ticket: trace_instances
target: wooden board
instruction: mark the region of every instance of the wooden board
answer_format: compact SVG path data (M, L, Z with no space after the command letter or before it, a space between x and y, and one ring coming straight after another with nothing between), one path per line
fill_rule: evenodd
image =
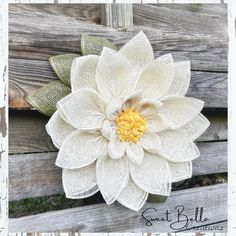
M62 185L61 180L61 169L55 166L55 161L57 154L56 152L52 152L48 153L44 153L9 155L9 196L10 200L17 200L26 198L50 195L63 193ZM193 162L193 175L203 175L207 174L227 172L227 142L209 142L204 143L199 143L198 146L202 156Z
M42 115L35 111L11 111L9 118L9 152L12 154L23 153L46 152L55 151L57 150L53 145L50 138L45 129L45 126L48 120L48 117ZM211 123L210 127L208 129L197 141L210 141L227 140L227 117L225 113L213 114L208 114L207 116Z
M210 220L204 223L193 224L196 226L210 224L213 226L223 225L223 232L227 232L227 185L223 184L219 185L189 189L173 192L166 202L161 204L147 203L144 206L138 213L127 209L117 203L108 206L105 204L99 204L64 210L51 212L37 215L24 217L16 219L10 219L9 224L9 232L58 232L62 231L85 232L137 232L165 232L174 231L170 229L170 222L160 222L162 223L153 222L152 226L145 226L146 221L142 216L142 212L150 208L155 208L157 211L149 210L144 213L144 217L148 219L155 217L163 217L167 209L168 209L172 217L172 223L177 220L175 207L182 205L185 207L184 213L190 217L194 217L196 207L203 207L204 209L203 217L206 217Z
M218 23L220 17L222 22L225 22L225 29L223 33L218 36L214 34L215 31L211 33L211 27L209 27L209 33L206 34L206 30L200 33L199 28L190 27L192 30L187 34L188 29L182 23L185 20L186 14L172 14L177 8L181 9L181 6L176 6L172 9L171 5L165 8L165 13L173 16L167 24L160 23L160 27L156 28L152 28L152 24L143 26L140 25L133 28L126 29L126 31L122 31L82 21L72 17L67 17L67 13L63 14L56 14L57 11L48 10L50 13L43 11L38 7L41 17L33 11L29 5L28 9L21 10L21 5L14 5L14 12L10 6L9 29L10 58L43 60L47 60L49 56L69 52L80 52L80 34L85 33L105 37L113 41L116 45L121 46L141 30L144 30L151 42L155 52L155 56L159 56L171 52L177 60L191 60L193 70L227 72L227 43L227 17L225 17L227 10L225 5L221 5L220 14L215 11L215 15L199 14L196 13L196 21L194 25L198 22L205 21L216 18ZM178 30L167 32L171 28L165 29L166 25L175 25L183 28L179 31ZM163 11L160 5L152 14L158 14L159 11ZM66 11L74 11L75 6L70 6ZM166 15L158 21L166 21ZM77 10L81 5L76 5ZM53 6L48 6L48 9L53 8ZM187 29L184 32L183 27ZM178 18L182 17L182 21Z
M31 60L19 59L10 59L9 62L10 73L9 90L9 108L30 108L30 106L25 100L26 97L35 90L41 87L51 81L57 78L52 69L48 61ZM191 84L187 96L195 97L201 99L205 101L205 107L214 107L218 108L227 107L227 74L225 73L206 72L196 71L192 71Z

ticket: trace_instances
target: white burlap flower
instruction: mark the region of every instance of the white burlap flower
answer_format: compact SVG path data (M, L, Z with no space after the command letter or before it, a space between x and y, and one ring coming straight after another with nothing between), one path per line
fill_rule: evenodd
M100 190L103 197L108 204L112 204L116 200L125 206L136 211L142 207L148 197L148 193L169 196L171 188L171 183L190 178L192 174L192 168L191 161L199 157L199 151L193 141L201 135L209 125L208 120L200 113L203 107L203 101L185 96L189 86L190 78L190 61L175 62L170 54L154 59L153 51L150 43L144 33L140 32L117 52L105 47L100 56L90 55L77 58L73 61L71 76L72 93L61 100L57 105L57 110L51 118L47 125L47 130L55 145L60 150L55 164L63 169L63 185L67 198L84 198L92 195Z

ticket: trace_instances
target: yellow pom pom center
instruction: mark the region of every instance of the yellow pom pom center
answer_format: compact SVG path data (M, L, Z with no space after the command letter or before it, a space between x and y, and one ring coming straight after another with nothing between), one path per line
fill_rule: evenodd
M116 133L119 140L124 141L131 143L133 143L140 139L143 135L145 131L146 127L146 123L143 117L137 112L130 109L128 109L119 113L117 117L116 118Z

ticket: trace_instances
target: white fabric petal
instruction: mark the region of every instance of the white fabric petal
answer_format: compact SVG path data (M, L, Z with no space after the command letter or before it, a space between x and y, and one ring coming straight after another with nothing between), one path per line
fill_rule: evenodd
M122 108L122 104L121 101L117 100L112 100L114 101L111 101L107 104L106 109L106 115L109 120L113 120L113 122L116 118L118 113L121 112Z
M169 162L170 169L171 175L171 179L172 183L181 181L186 179L191 178L192 174L192 162L188 162L180 163Z
M179 128L187 123L200 113L204 105L204 102L200 100L194 98L173 96L168 98L164 100L162 100L163 105L160 109L159 111L159 115L164 119L166 123L168 123L171 127L173 129Z
M129 61L132 67L134 72L135 72L137 76L139 73L143 68L154 60L153 50L151 45L148 39L144 33L140 32L133 38L129 41L121 48L119 52L126 57Z
M112 204L117 198L121 192L127 184L129 179L128 164L127 158L124 157L116 160L111 159L110 157L106 157L107 158L101 158L97 160L97 166L96 170L97 182L102 195L107 204Z
M187 136L193 141L200 137L206 130L209 127L210 123L206 117L204 115L200 114L194 118L189 122L183 126L177 129L178 131L183 133Z
M103 123L103 125L101 131L101 132L106 139L110 140L111 138L112 129L110 121L106 119Z
M165 196L169 196L171 188L171 179L170 170L169 166L168 161L156 154L152 154L147 152L145 152L143 161L141 165L136 165L132 163L130 163L130 173L133 180L136 185L146 192L153 194L163 195Z
M96 166L95 162L91 164L90 165L83 168L71 170L69 169L63 169L62 173L62 177L63 187L67 198L76 199L85 198L94 195L99 190L98 187L96 180Z
M62 114L62 117L69 121L75 128L82 130L87 130L98 129L102 127L103 122L105 118L105 107L103 102L101 98L95 90L89 89L80 89L68 96L68 99L64 99L58 102L57 106L58 106L59 110Z
M118 195L117 201L126 207L127 207L135 211L137 211L142 208L146 201L148 196L148 193L139 188L132 180L131 178L130 178L128 183L119 196Z
M128 96L132 92L134 88L134 78L132 73L132 69L129 63L126 58L119 53L107 48L104 48L101 54L98 64L96 74L96 80L99 92L103 95L107 103L114 100L121 100Z
M159 133L159 134L161 141L161 150L160 152L161 156L162 156L170 161L177 162L184 162L191 161L199 157L200 154L198 149L196 145L186 136L182 133L174 130L167 130L165 131Z
M46 128L47 132L51 137L53 144L58 148L60 148L62 144L68 135L70 135L74 130L75 132L75 128L66 122L60 115L58 111L56 111L51 117L47 124L46 123Z
M129 160L135 164L140 165L142 163L144 156L144 152L142 147L137 143L126 143L126 153Z
M58 156L56 160L56 165L62 168L73 169L81 168L90 164L98 158L102 157L107 156L107 140L99 132L93 133L82 132L77 130L68 136L62 145L59 151Z
M176 62L175 65L175 73L174 78L172 82L170 87L165 95L166 96L185 96L188 90L190 81L191 73L190 61L183 61L179 62Z
M158 115L155 117L147 118L145 119L146 123L147 131L150 132L160 132L168 129L169 127L170 129L170 125L166 123L164 119Z
M158 153L160 151L161 147L161 140L159 136L155 133L147 132L146 131L142 137L138 141L138 142L142 147L144 149L149 152L154 153Z
M134 87L138 90L141 89L143 93L142 94L144 98L158 99L159 98L163 96L168 90L173 80L174 76L174 61L170 53L166 55L161 57L156 59L156 60L147 66L142 72L138 80L137 79L136 87Z
M109 156L113 159L118 159L124 156L125 152L125 142L120 141L116 136L117 135L113 132L112 131L110 141L108 145L108 152Z
M71 86L72 92L74 92L79 89L84 88L91 88L95 90L97 90L96 79L96 71L99 58L99 56L95 55L90 55L86 56L80 57L74 59L72 64L71 71Z

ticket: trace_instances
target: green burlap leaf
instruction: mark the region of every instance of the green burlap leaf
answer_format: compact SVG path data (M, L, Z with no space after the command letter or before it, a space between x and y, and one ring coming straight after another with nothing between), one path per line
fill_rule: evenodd
M100 54L102 51L103 47L108 47L114 50L118 50L116 46L110 41L104 38L82 34L81 39L81 49L82 55L100 55Z
M169 197L165 196L157 195L149 194L147 201L147 202L154 203L164 203L167 199Z
M42 113L48 116L51 116L56 110L56 103L71 92L71 89L60 81L61 80L56 80L47 84L43 87L37 90L27 97L26 100L28 102L37 110Z
M49 58L49 61L53 69L57 76L65 85L70 86L70 75L72 62L75 58L81 56L78 54L70 53L72 54L65 54L61 55L53 56Z

